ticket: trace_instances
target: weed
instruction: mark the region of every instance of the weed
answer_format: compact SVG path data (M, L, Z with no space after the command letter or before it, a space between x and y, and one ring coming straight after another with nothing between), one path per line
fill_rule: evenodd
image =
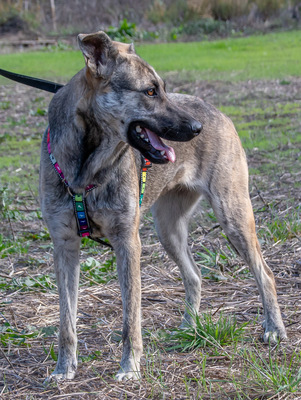
M10 290L14 291L18 290L23 291L39 291L44 292L55 289L56 287L55 281L54 274L39 275L34 277L30 276L22 277L15 278L15 277L11 278L8 283L6 278L0 277L0 289L5 290Z
M301 352L294 351L289 357L283 349L282 356L279 351L280 347L278 346L274 352L269 347L269 356L267 360L255 349L253 350L250 349L241 351L244 359L251 367L247 368L248 373L250 378L258 382L260 386L267 390L272 388L277 392L295 393L301 389Z
M165 381L165 375L162 370L163 369L162 362L162 356L161 352L154 341L146 347L145 355L146 363L143 372L146 382L151 383L151 398L165 398L164 396L160 396L165 389L168 389L167 385Z
M225 316L221 313L216 323L212 318L212 314L208 312L204 313L200 316L188 307L188 311L193 319L193 324L188 325L183 329L177 329L167 336L166 340L174 344L172 345L171 349L186 351L190 351L198 348L211 347L215 348L231 344L243 338L245 328L248 324L248 322L239 325L235 316Z
M88 355L86 356L80 356L79 354L79 360L84 363L84 362L88 362L99 359L101 356L101 352L100 350L96 350L94 351Z
M44 351L47 356L48 359L49 355L53 361L57 362L58 358L58 356L56 352L54 350L54 343L51 343L51 344L48 351L43 345L43 347Z
M279 241L283 242L287 240L295 237L299 237L301 233L301 209L299 206L296 210L287 212L285 215L278 216L280 215L272 211L271 222L264 221L261 228L259 230L259 236L264 237L267 242L271 240L271 241L275 243Z
M30 115L35 116L45 116L47 114L47 110L45 109L37 108L36 110L32 110L30 111Z
M30 347L30 343L26 343L26 339L28 339L33 338L38 336L38 332L37 331L31 332L27 332L24 330L20 331L11 326L9 322L4 322L0 327L0 343L5 347L12 346L12 345L16 346L20 346L24 345L28 347Z
M26 242L26 244L22 243L22 241L10 241L12 240L5 238L1 233L0 236L0 259L3 258L8 257L8 255L13 254L26 254L28 251L29 246Z
M202 273L205 279L212 279L218 281L227 279L222 275L224 272L226 267L232 265L234 260L237 256L236 254L229 245L227 245L228 253L221 249L215 249L211 250L204 246L205 245L200 244L204 251L195 253L200 259L195 262L200 265Z
M24 236L27 239L35 241L46 241L51 240L50 234L49 233L46 227L43 230L38 233L27 232ZM37 218L39 218L39 215L36 215Z
M92 285L106 283L113 279L117 278L116 270L115 266L116 258L117 257L113 256L102 264L100 264L97 260L90 256L86 261L86 262L81 264L81 278L84 283L89 282L89 285Z
M10 101L1 101L0 104L0 108L1 110L5 110L9 109L11 104Z

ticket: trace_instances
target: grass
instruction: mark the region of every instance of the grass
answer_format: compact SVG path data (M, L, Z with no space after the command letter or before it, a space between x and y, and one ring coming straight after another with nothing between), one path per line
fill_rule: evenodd
M226 115L231 115L242 142L243 146L247 151L256 148L263 150L272 151L290 144L299 143L301 140L301 132L299 128L298 118L301 117L300 105L294 102L289 104L281 102L275 103L271 106L270 101L263 100L256 100L256 107L254 107L254 101L246 100L234 106L221 106L220 108ZM291 117L296 115L298 115L297 119ZM261 107L257 108L259 104Z
M285 83L290 76L300 76L301 55L299 49L299 44L301 40L301 31L288 31L290 32L273 33L242 38L220 40L209 42L177 43L150 44L137 46L137 52L160 72L169 73L173 71L182 72L183 77L191 79L217 79L237 81L248 79L282 79ZM33 76L59 80L61 82L66 82L85 65L83 57L79 51L50 51L29 52L0 55L0 67L6 69Z
M299 206L292 210L290 206L287 212L282 213L280 217L272 208L272 213L270 221L263 221L259 232L260 236L265 238L265 241L275 243L280 242L284 242L289 239L301 237L301 207Z
M5 347L12 346L30 346L30 344L25 340L29 339L34 338L38 336L38 332L34 331L34 332L19 331L15 328L11 326L9 322L5 322L0 328L0 344Z
M189 313L193 322L183 329L174 330L170 335L167 335L166 340L172 344L171 350L191 351L200 348L209 347L218 348L218 355L220 352L221 347L231 344L242 339L245 332L245 327L249 324L247 323L239 324L235 316L231 315L225 316L221 312L216 322L210 312L202 313L201 317L190 309Z
M243 373L245 374L245 378L254 380L266 391L272 389L277 393L281 392L294 393L299 392L301 381L301 369L300 365L301 361L301 352L293 352L290 356L284 351L279 351L279 346L277 346L276 350L269 349L269 354L268 359L265 359L260 352L255 349L251 350L252 349L243 350L241 354L245 362L249 363L249 367L243 369Z
M141 223L141 235L143 247L142 266L142 321L144 348L141 385L131 382L119 384L114 381L121 353L122 302L116 274L116 263L112 252L84 238L82 242L77 330L78 336L79 367L75 381L43 386L44 379L54 368L57 355L58 299L53 270L52 246L49 234L43 227L37 197L39 148L42 134L47 123L47 104L52 96L19 86L3 86L0 104L1 121L0 132L0 262L0 366L2 374L0 380L0 397L43 399L62 397L76 398L139 399L280 399L290 400L301 398L300 301L299 289L300 283L299 251L300 245L300 142L300 95L288 97L299 81L292 78L295 60L300 60L299 52L294 50L295 40L300 40L300 31L203 43L139 46L137 51L157 67L178 71L175 80L167 78L171 88L180 87L189 94L202 93L208 85L199 81L203 77L233 80L261 76L267 79L276 77L280 83L261 81L246 90L246 83L232 85L228 82L211 82L212 91L206 92L207 100L215 104L233 119L248 155L250 171L250 190L258 232L265 258L275 273L281 309L288 330L289 342L271 348L260 341L262 310L255 285L248 268L229 246L208 203L202 203L202 210L197 209L193 222L192 247L196 262L204 276L200 316L194 316L196 325L183 330L177 330L182 311L183 287L178 271L159 245L152 226L150 214ZM0 68L8 61L11 69L64 82L84 64L80 52L52 52L0 56ZM186 70L188 77L179 81L180 70ZM275 57L267 69L263 65L270 56ZM287 66L285 56L290 52L291 65ZM194 76L196 70L198 82L187 82ZM247 58L250 63L243 70Z
M106 283L113 279L117 279L116 265L116 259L113 254L112 257L107 259L102 265L99 261L92 257L88 257L85 262L81 266L81 279L84 285L86 285L88 281L90 285L101 284Z

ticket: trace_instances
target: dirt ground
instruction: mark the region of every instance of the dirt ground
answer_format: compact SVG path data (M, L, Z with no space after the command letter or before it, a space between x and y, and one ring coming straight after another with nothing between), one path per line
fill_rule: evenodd
M43 223L38 217L27 218L28 213L38 210L37 190L38 168L37 164L28 169L27 179L31 182L27 190L14 193L14 185L10 185L11 208L19 211L24 218L7 218L2 205L0 234L15 240L25 237L30 246L27 253L13 253L0 260L2 284L8 286L0 286L0 321L16 331L25 333L25 346L12 339L0 342L0 398L7 399L199 399L268 399L301 399L301 391L292 394L275 392L256 385L252 377L242 377L242 360L238 357L230 362L228 355L204 349L190 352L170 351L160 335L162 331L168 332L179 324L183 310L184 290L178 269L168 258L158 241L150 214L141 223L142 255L141 259L144 350L141 384L131 382L119 383L114 380L121 354L120 332L122 320L120 292L117 279L102 283L82 278L79 293L78 317L79 365L75 381L44 385L44 380L55 367L55 354L57 347L57 329L59 316L58 297L55 286L47 285L29 288L11 285L12 280L29 277L40 281L41 275L53 277L51 244L48 238L42 239ZM236 348L228 347L228 353L242 351L250 346L268 358L269 348L261 342L262 307L253 277L244 263L230 251L208 204L202 202L192 220L190 244L204 275L200 313L210 310L216 318L221 312L235 315L239 323L249 322L244 340ZM299 210L301 203L301 175L300 168L301 142L293 144L293 157L280 157L289 147L282 146L274 150L278 157L272 159L266 150L247 149L249 168L260 172L250 176L250 192L258 230L263 230L267 223ZM264 256L275 274L280 304L289 339L287 343L281 344L281 350L290 355L301 350L301 246L300 235L289 234L285 239L274 240L267 234L260 238ZM239 106L248 102L254 106L260 102L301 104L301 79L292 79L289 86L276 81L266 82L180 82L174 74L166 76L169 90L197 95L219 107ZM44 108L52 96L20 85L0 86L0 102L11 102L8 109L0 109L0 136L5 144L8 121L18 121L26 115L24 126L10 124L10 135L21 135L24 141L34 132L35 140L47 124L47 115L31 115L32 106ZM82 262L92 255L101 265L113 258L111 251L86 245L82 250ZM207 356L205 377L208 387L212 384L212 394L201 385L203 355ZM217 256L214 263L206 264L201 254L206 252L203 246ZM292 116L294 129L301 130L300 113ZM240 392L233 382L233 376L240 382ZM16 168L8 168L9 173L14 176ZM1 178L1 188L8 184ZM273 168L262 168L272 163ZM228 255L223 262L222 254Z

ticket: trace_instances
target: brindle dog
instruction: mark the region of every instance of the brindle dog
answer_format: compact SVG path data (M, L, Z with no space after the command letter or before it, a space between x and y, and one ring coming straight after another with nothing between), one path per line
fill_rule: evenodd
M186 302L194 311L199 309L201 293L201 274L194 261L187 243L189 218L202 194L208 199L218 220L232 244L252 270L262 299L265 317L264 342L287 338L278 303L273 274L263 259L255 232L255 224L248 189L248 172L245 154L231 120L209 104L196 97L166 93L164 83L155 70L136 54L132 45L114 42L103 32L78 36L79 45L87 64L68 84L57 92L49 107L50 144L52 153L71 187L67 189L52 166L47 148L47 133L42 143L40 174L40 195L42 211L54 244L54 262L59 294L60 310L59 354L56 368L51 377L57 379L73 379L77 366L77 354L76 317L79 274L79 252L81 240L78 234L71 193L84 193L88 184L97 185L86 198L87 211L94 236L108 238L116 253L118 275L121 288L123 308L123 353L117 380L140 378L140 358L142 353L141 320L140 244L139 231L140 214L151 208L159 238L167 252L180 268L186 292ZM149 171L142 207L139 208L139 180L141 165L141 154L149 159L153 164ZM182 325L192 322L190 314L186 309ZM168 145L160 139L167 139Z

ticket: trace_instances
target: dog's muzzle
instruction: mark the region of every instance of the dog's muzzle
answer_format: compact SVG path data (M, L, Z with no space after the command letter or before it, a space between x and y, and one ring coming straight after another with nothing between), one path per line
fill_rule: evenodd
M142 155L154 163L160 164L164 164L168 162L175 162L176 158L174 149L163 142L160 136L161 135L168 140L179 141L188 141L199 135L202 129L202 124L195 120L190 126L189 135L181 135L172 133L172 130L165 128L160 135L157 134L142 122L132 122L129 127L128 132L128 140L130 145L140 151Z

